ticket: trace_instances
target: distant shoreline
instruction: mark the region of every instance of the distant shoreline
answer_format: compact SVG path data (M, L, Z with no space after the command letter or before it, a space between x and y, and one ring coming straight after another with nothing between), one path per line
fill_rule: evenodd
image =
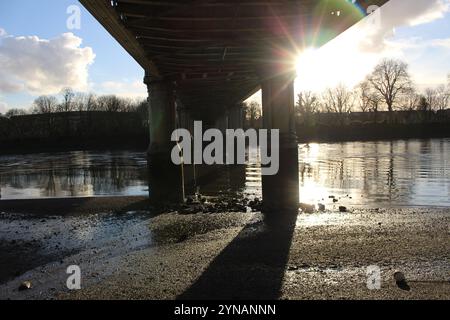
M300 143L317 142L333 142L374 141L399 140L421 139L450 138L450 124L446 123L409 124L395 124L373 123L367 124L331 125L299 126L297 132Z
M356 123L331 125L327 124L307 125L297 124L297 134L299 143L326 143L378 141L424 139L450 138L450 123L442 123L390 124L384 123ZM135 135L117 136L103 136L95 138L79 138L71 137L66 139L62 137L49 139L42 138L34 139L23 139L12 141L6 141L0 142L0 155L17 154L27 154L47 152L62 152L66 151L93 150L100 151L105 150L139 150L143 152L147 150L149 142L148 136L143 134L133 134Z
M27 154L53 152L87 151L98 151L121 150L136 150L144 152L148 149L148 139L144 136L130 136L128 137L103 137L95 140L77 141L75 139L71 139L64 141L44 140L40 139L19 141L14 143L0 144L0 155L23 154Z

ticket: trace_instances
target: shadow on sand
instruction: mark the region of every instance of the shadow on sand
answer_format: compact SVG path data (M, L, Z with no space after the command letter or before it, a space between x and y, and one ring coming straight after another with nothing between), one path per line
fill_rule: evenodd
M183 293L176 298L183 300L203 299L208 300L237 299L241 300L248 299L268 300L279 298L286 267L288 261L290 248L298 211L292 212L274 212L266 215L264 221L249 223L227 247L221 252L196 281Z

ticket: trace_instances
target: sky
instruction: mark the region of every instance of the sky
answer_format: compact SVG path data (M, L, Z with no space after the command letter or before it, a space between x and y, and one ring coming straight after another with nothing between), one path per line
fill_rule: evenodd
M12 108L28 109L37 96L48 94L56 95L65 87L71 87L80 92L94 92L98 94L113 94L133 98L145 98L147 90L142 82L144 71L84 8L76 0L0 0L0 114ZM320 49L299 48L297 92L307 90L318 92L341 83L351 87L361 81L383 57L399 58L410 64L410 72L420 90L445 83L450 69L450 0L392 0L375 15L362 21ZM66 21L75 22L71 19L73 11L67 12L75 5L80 9L80 28L69 28ZM259 100L261 95L257 94L250 99Z
M297 90L320 91L327 87L335 86L340 83L352 87L356 85L370 73L381 59L386 58L401 59L409 64L409 71L419 91L445 83L450 70L450 0L391 0L376 13L377 15L365 19L321 48L316 50L308 49L299 56L298 68Z

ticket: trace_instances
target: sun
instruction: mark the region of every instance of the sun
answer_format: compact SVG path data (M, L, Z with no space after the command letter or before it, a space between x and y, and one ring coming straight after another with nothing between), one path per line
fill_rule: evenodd
M302 91L319 91L322 89L323 79L323 74L325 70L321 67L320 58L321 60L320 49L311 48L307 48L302 52L298 56L296 65L297 71L297 81L296 86Z
M311 91L318 93L322 92L328 88L342 84L350 88L352 88L362 81L380 59L378 53L368 52L364 48L363 44L369 28L363 23L356 27L348 30L320 48L305 48L298 53L296 66L297 70L296 92Z

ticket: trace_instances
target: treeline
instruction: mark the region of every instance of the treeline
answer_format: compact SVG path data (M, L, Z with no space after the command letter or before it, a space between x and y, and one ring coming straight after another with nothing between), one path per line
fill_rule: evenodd
M104 96L98 96L91 94L74 93L71 89L64 89L59 98L54 96L41 96L35 100L32 107L27 111L19 109L9 110L4 117L0 117L0 152L14 152L14 150L33 149L43 150L47 149L100 148L114 148L133 147L146 148L148 144L148 105L146 101L126 99L112 95Z
M379 63L369 75L353 89L341 84L333 88L328 88L322 92L305 91L298 94L296 101L296 115L298 124L304 126L329 125L348 125L351 121L372 123L381 122L431 122L439 120L447 120L446 110L450 108L450 74L448 78L448 83L433 88L429 88L421 92L417 88L408 71L408 65L400 60L386 59ZM256 101L242 105L246 111L246 127L261 127L261 106ZM371 112L370 116L363 115ZM330 116L322 116L326 113Z
M87 93L75 92L70 88L66 88L61 91L59 96L46 95L36 98L31 106L28 110L22 109L11 109L5 113L5 117L10 118L15 116L19 116L33 114L43 114L58 113L81 112L132 112L139 113L143 119L147 119L148 107L146 99L136 100L120 97L113 95L102 95L98 96L92 93Z
M353 88L349 88L342 84L319 93L310 91L298 93L295 106L296 116L297 134L301 142L395 139L450 137L450 74L447 79L449 83L419 91L413 81L408 71L408 64L398 60L387 59L380 62L368 76L363 81ZM257 102L242 104L246 112L245 122L245 128L259 128L263 127L261 105Z
M342 114L354 112L373 112L386 111L390 113L397 111L442 111L450 108L450 74L448 77L448 83L440 85L434 88L429 88L422 92L418 90L409 73L407 64L399 60L386 59L377 65L371 74L363 81L354 88L349 88L342 84L334 88L328 88L323 93L303 92L298 95L297 104L296 103L298 115L304 117L310 114L319 113L337 113Z

